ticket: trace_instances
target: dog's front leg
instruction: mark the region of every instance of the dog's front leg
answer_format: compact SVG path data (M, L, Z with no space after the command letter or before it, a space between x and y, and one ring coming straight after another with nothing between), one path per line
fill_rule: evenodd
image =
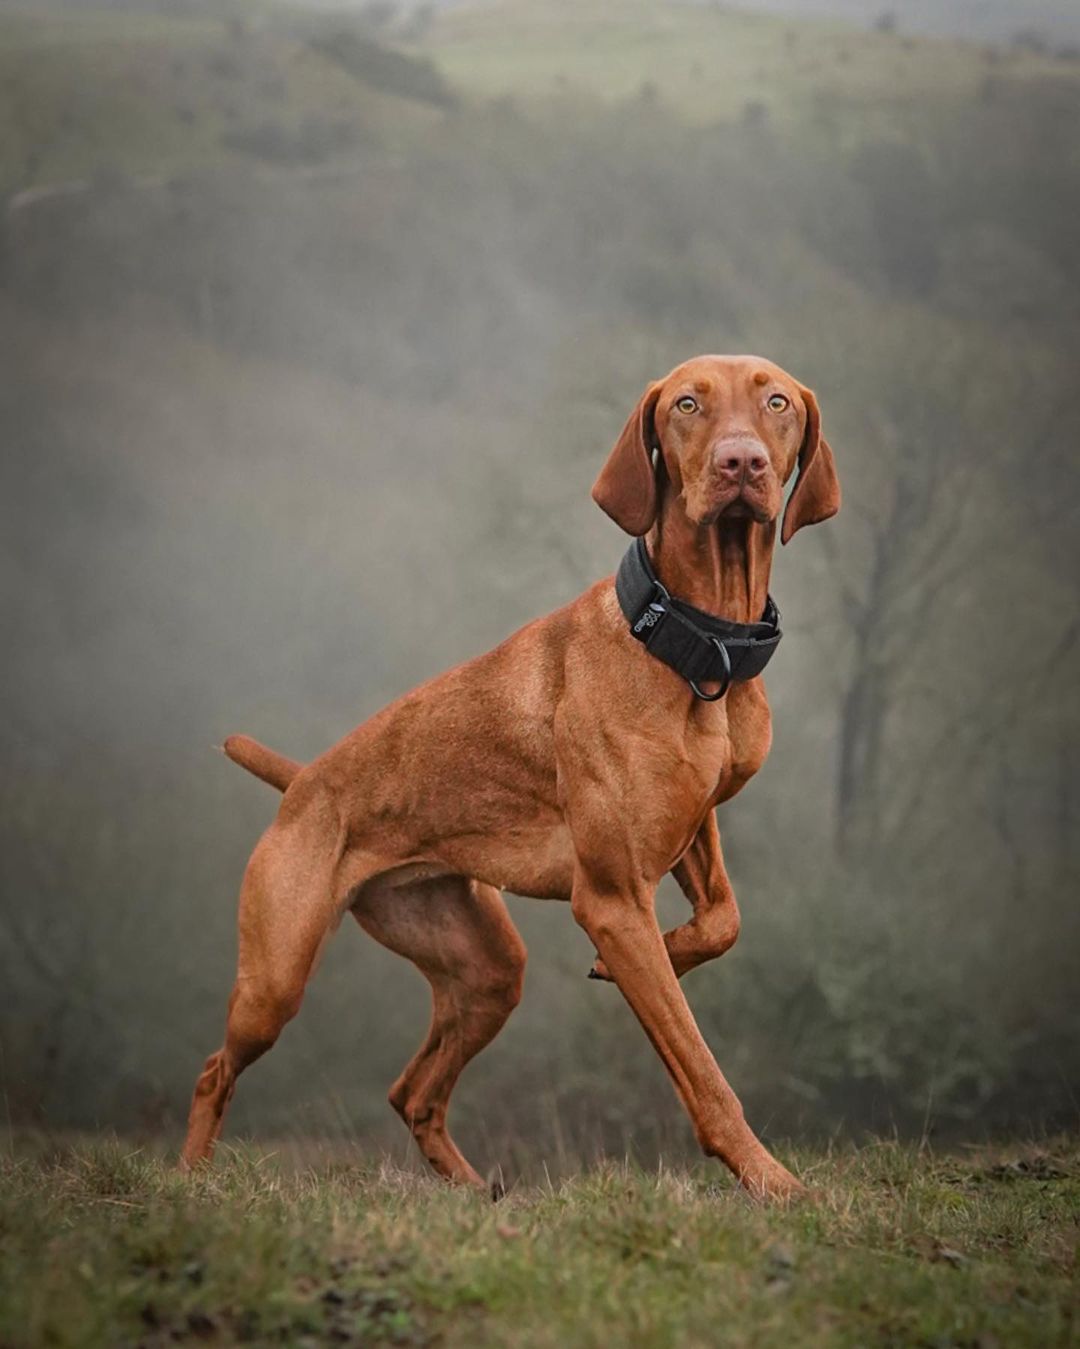
M671 871L694 911L689 920L663 934L664 943L675 974L679 977L697 966L721 955L734 944L740 930L740 917L733 890L724 866L715 811L709 810L691 845ZM603 960L598 957L588 977L610 980L611 976Z
M606 967L657 1050L692 1121L701 1146L707 1154L719 1157L735 1174L746 1189L758 1197L789 1199L804 1188L764 1147L747 1124L740 1103L716 1063L697 1026L675 974L654 915L652 892L630 882L615 885L610 874L582 865L579 858L572 898L574 916L593 942Z

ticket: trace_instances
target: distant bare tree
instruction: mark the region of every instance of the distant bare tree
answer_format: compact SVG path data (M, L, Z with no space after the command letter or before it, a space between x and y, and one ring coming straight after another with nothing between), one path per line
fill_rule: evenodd
M1021 363L1002 371L988 399L985 369L974 369L968 351L903 340L890 348L887 379L867 405L865 454L874 461L878 487L863 497L852 544L842 550L836 532L822 531L822 542L841 601L850 664L839 703L836 793L836 841L841 854L851 857L872 851L899 837L927 805L927 795L959 787L950 771L984 755L993 728L1004 733L1023 716L1031 700L1004 664L1017 654L1004 634L998 640L999 670L986 647L988 618L997 615L1002 635L1010 628L1010 614L1032 613L1020 579L1014 592L1004 591L994 560L1005 521L1016 514L1015 445L1025 445L1025 459L1040 466L1040 482L1052 458L1066 480L1069 438L1061 433L1068 407L1054 386L1054 371L1043 372L1033 400L1029 370ZM1038 646L1038 656L1052 666L1076 649L1078 618L1065 613L1050 643ZM1019 474L1028 483L1029 499L1019 504L1034 522L1055 503L1029 475Z

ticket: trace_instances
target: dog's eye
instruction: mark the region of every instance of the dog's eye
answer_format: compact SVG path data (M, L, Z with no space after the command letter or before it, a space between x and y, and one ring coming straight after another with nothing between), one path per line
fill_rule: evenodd
M787 409L789 405L789 399L785 396L781 394L773 394L768 400L767 406L773 411L778 413Z
M682 413L687 414L691 414L699 410L699 406L697 402L693 397L687 396L683 396L677 400L675 406Z

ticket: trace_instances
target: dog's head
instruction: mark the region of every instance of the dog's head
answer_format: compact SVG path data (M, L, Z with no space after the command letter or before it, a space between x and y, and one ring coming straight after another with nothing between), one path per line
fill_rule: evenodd
M798 475L784 514L781 539L785 544L799 527L829 519L840 507L840 488L832 452L821 432L820 414L814 394L773 363L755 356L700 356L677 366L667 377L648 386L631 415L593 487L594 501L628 533L641 536L652 526L660 509L663 477L670 481L674 496L691 522L703 527L722 519L748 518L762 523L775 521L780 513L783 487L798 467Z

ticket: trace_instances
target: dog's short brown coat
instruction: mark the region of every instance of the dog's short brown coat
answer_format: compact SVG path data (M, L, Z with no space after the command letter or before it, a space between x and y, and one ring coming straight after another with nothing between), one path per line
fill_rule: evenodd
M379 942L415 962L433 987L433 1018L427 1038L389 1094L432 1166L447 1179L481 1184L446 1129L449 1096L464 1065L495 1036L520 998L526 953L499 891L566 900L598 952L593 974L616 982L663 1060L705 1151L722 1159L753 1194L783 1198L800 1191L799 1182L759 1143L696 1025L678 981L683 973L729 949L739 931L738 911L722 860L714 807L737 793L762 764L772 735L762 679L734 686L718 703L699 701L684 680L632 639L608 577L566 607L525 627L499 646L404 695L307 766L297 764L243 736L225 742L231 757L285 792L277 818L258 843L245 872L240 898L238 974L229 1005L224 1047L209 1058L195 1088L183 1158L188 1165L210 1156L239 1073L271 1046L297 1009L321 948L347 910ZM783 484L799 469L782 523L782 540L839 509L839 483L814 396L778 367L761 358L705 356L689 361L646 389L597 479L593 497L629 534L644 535L655 569L670 592L724 618L747 623L763 613ZM670 869L693 907L689 921L661 935L654 913L654 887Z

